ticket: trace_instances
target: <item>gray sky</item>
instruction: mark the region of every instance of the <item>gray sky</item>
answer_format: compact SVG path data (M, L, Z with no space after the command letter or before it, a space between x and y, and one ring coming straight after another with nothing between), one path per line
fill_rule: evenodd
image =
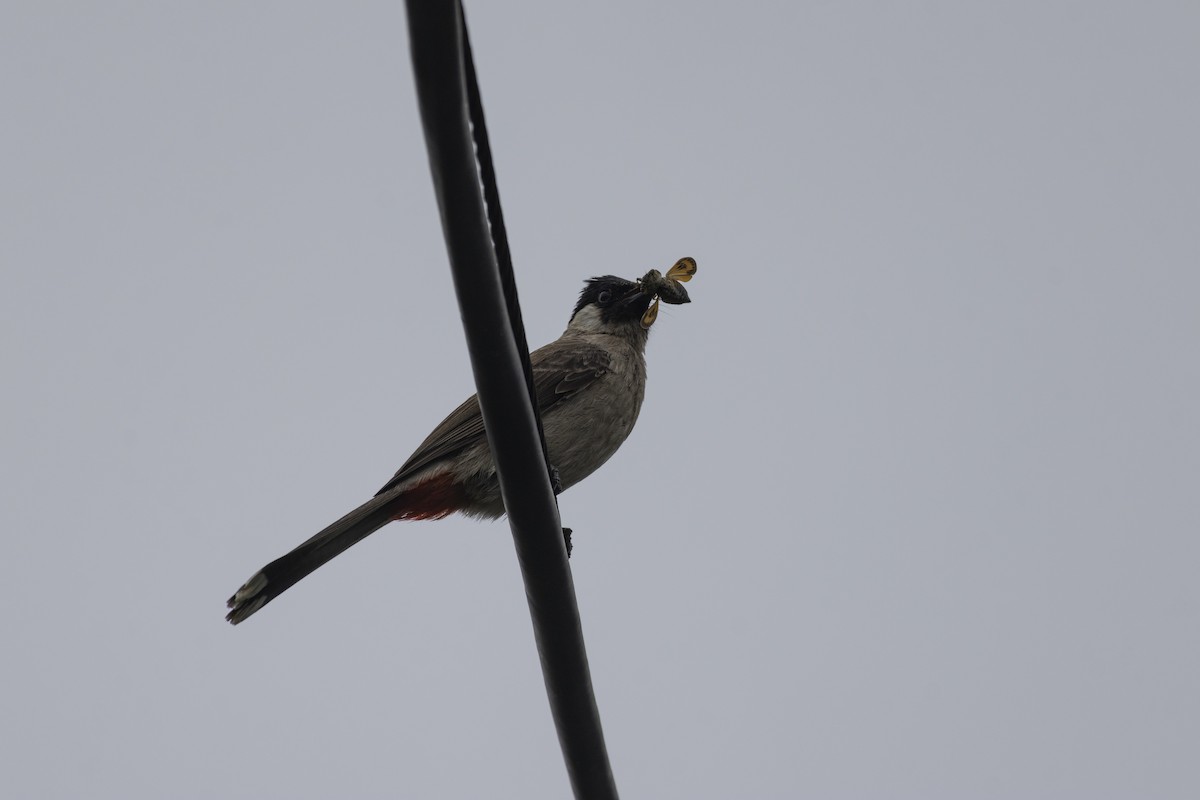
M639 427L612 463L561 499L596 687L618 783L627 798L1193 798L1200 795L1200 543L1200 105L1200 11L1194 3L470 3L468 8L531 343L561 332L583 278L608 271L632 277L690 254L700 262L691 306L663 308L649 347L651 382ZM0 713L1 795L34 798L564 797L567 790L507 525L460 520L391 526L327 566L237 630L223 622L224 599L249 575L373 493L472 386L414 103L402 3L48 3L28 1L0 8L0 353L6 378L0 436L4 689Z

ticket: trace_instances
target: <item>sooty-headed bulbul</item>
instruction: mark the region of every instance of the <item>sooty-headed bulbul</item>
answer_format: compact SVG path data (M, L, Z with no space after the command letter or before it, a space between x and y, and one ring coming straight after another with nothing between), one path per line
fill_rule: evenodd
M587 281L564 333L555 341L531 353L534 386L551 464L557 472L560 491L589 476L609 459L631 433L642 405L646 381L645 347L660 297L670 303L690 302L680 283L696 272L694 259L682 259L664 278L654 269L638 282L607 275ZM257 572L229 599L227 621L237 625L317 568L393 520L436 520L455 512L479 518L499 518L505 511L477 397L472 396L440 423L376 496Z

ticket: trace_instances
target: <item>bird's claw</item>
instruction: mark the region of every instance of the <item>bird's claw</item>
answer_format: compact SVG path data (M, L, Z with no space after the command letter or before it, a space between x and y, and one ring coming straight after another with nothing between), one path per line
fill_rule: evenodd
M563 527L562 530L568 559L570 558L573 547L571 537L573 532L572 529Z
M550 478L553 492L556 497L563 492L563 488L559 471L554 465L550 465L549 470Z

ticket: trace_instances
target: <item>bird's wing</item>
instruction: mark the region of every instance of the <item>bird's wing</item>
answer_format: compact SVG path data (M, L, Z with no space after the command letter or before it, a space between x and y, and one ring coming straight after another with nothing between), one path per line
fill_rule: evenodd
M535 394L540 411L543 415L552 407L584 389L610 369L610 356L603 348L575 341L565 345L558 341L543 347L531 354ZM472 395L440 423L384 487L376 494L382 494L426 467L487 440L477 396Z

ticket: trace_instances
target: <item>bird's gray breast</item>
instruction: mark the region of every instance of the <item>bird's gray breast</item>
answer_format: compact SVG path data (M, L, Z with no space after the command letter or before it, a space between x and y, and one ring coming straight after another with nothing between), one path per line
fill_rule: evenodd
M622 346L613 351L608 370L583 390L562 401L544 414L543 423L551 462L557 469L564 489L584 479L607 461L628 437L636 422L644 399L646 376L645 358L633 348Z

